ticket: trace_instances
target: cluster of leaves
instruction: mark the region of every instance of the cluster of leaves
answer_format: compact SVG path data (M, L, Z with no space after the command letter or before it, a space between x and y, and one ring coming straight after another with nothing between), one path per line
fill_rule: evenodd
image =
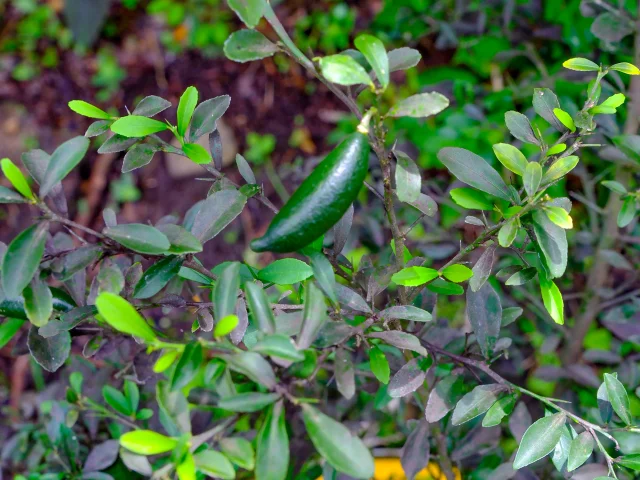
M51 155L39 149L25 153L21 160L33 183L8 159L1 160L2 171L14 188L0 188L2 203L28 203L42 212L38 221L2 248L0 313L8 318L0 326L0 345L4 345L28 323L27 348L39 366L51 373L71 363L66 397L39 406L40 426L19 432L2 451L18 470L27 465L31 478L109 479L135 472L144 476L190 480L202 477L258 479L372 477L376 468L363 422L353 423L376 410L392 412L391 399L399 399L400 413L373 435L380 441L388 431L403 433L402 465L408 478L414 478L427 464L434 447L445 470L450 450L440 433L447 430L457 464L476 467L472 478L507 478L551 453L553 466L562 474L579 469L593 455L606 464L610 479L640 470L639 453L626 451L639 435L632 399L621 380L630 374L606 372L598 389L587 393L594 408L585 418L558 400L506 380L493 369L501 357L516 353L509 330L524 310L503 302L510 287L537 285L548 316L557 324L565 323L565 305L558 283L569 265L567 231L574 228L569 197L553 197L553 187L579 165L579 152L604 115L614 115L626 99L622 92L600 99L605 76L613 72L638 76L640 69L625 61L606 68L581 57L564 62L567 69L595 73L582 108L570 113L550 88L535 89L532 102L538 120L513 110L504 115L506 127L516 140L532 146L528 151L505 142L492 145L501 172L471 150L446 146L437 156L452 175L467 186L448 190L452 201L461 208L481 212L465 218L478 237L437 269L432 258L422 256L409 234L423 218L431 221L439 209L433 197L424 193L421 168L387 136L397 119L425 119L445 111L450 101L438 92L412 94L385 109L383 98L393 85L391 73L411 69L420 61L420 53L408 47L387 51L381 39L366 33L355 37L355 50L310 59L291 41L267 1L229 0L230 6L249 28L231 34L224 47L228 58L244 62L286 52L335 93L356 116L362 116L361 106L374 113L370 141L377 159L357 209L352 207L327 235L300 252L304 258L280 258L261 268L247 262L225 262L209 269L195 257L242 212L250 198L278 211L264 195L248 162L239 154L235 161L245 184L239 187L221 172L221 141L215 125L231 104L228 95L200 102L196 88L187 88L177 106L175 123L154 119L172 106L156 95L143 99L130 114L118 118L80 99L69 104L74 112L96 120L85 134L62 144ZM62 180L82 161L90 147L90 138L111 131L98 153L124 153L123 173L147 166L157 152L175 153L202 166L213 182L206 198L192 207L182 219L169 216L154 224L119 224L113 210L103 211L104 231L98 232L69 221ZM392 237L379 252L356 260L345 255L350 236L367 215L367 190L383 207ZM81 352L85 359L110 358L118 344L125 358L116 376L100 389L85 384L94 367L83 375L70 356L74 335L90 335ZM475 453L485 453L482 433L507 424L520 445L472 464L464 462ZM434 321L446 300L465 293L469 335ZM604 184L623 198L622 227L631 224L639 197L615 180ZM183 334L145 310L189 318L192 330ZM615 136L614 144L633 159L637 154L635 135ZM545 408L545 415L532 422L524 398L534 399ZM254 29L264 17L279 39L276 44ZM425 413L413 430L404 415L417 405ZM314 445L314 453L296 454L300 442ZM466 257L478 249L484 249L470 269ZM419 220L403 225L405 210ZM81 443L98 438L100 442L89 450ZM70 231L50 234L57 223ZM162 138L172 133L179 148ZM203 429L196 419L203 415L209 427ZM209 150L197 143L206 134ZM625 450L622 455L610 454L612 448Z

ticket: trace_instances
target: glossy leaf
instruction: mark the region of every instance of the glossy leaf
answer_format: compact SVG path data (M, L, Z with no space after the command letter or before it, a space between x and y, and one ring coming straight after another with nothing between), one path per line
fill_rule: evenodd
M217 191L209 196L201 206L195 218L191 231L196 238L203 244L215 237L241 213L247 201L247 197L235 189Z
M350 56L342 54L338 54L324 57L319 60L320 68L324 77L331 82L336 84L348 86L362 84L369 85L373 85L371 80L365 69L355 60Z
M162 112L171 107L171 103L163 98L153 95L144 98L138 103L136 107L132 113L132 115L137 116L143 116L150 117Z
M233 9L240 19L250 28L254 28L257 26L265 11L265 0L226 0L232 10Z
M125 156L122 167L122 173L126 173L145 166L151 162L154 156L157 151L157 147L147 144L137 144L129 150Z
M169 253L177 254L196 253L201 252L203 248L202 245L196 237L190 232L181 226L170 224L164 224L162 225L157 225L156 228L167 237L170 243Z
M268 410L261 427L256 438L256 457L255 476L256 480L285 480L287 476L289 464L289 440L286 427L284 406L283 401L279 401Z
M397 160L395 173L396 189L396 193L400 201L407 202L415 202L418 198L420 194L421 184L421 176L417 165L411 158L402 152L394 150L394 154Z
M236 473L234 467L227 457L221 453L213 450L208 449L198 452L193 456L196 468L201 472L212 478L218 478L224 480L234 480Z
M261 33L255 30L248 29L233 32L224 43L224 52L227 58L236 62L242 63L270 57L279 51L279 47L270 41Z
M407 47L403 47L394 49L388 52L389 68L390 72L406 70L416 66L419 62L421 58L420 52L415 49Z
M210 154L205 148L198 144L192 143L185 143L182 147L183 152L185 153L190 160L197 164L206 164L211 163L213 159Z
M486 248L472 269L473 275L469 281L469 286L473 292L477 292L486 282L491 274L495 257L496 245L492 244Z
M568 129L573 133L576 129L576 126L571 116L566 112L559 108L553 108L553 112L557 119Z
M567 471L571 472L575 470L585 463L592 453L594 448L594 440L590 432L586 431L578 435L571 443L567 463Z
M638 212L637 202L635 198L630 196L624 200L623 204L618 214L617 219L617 224L621 229L629 225L635 217L637 210Z
M226 266L219 275L213 292L214 314L215 318L218 322L224 318L235 313L235 309L240 285L240 269L242 265L238 262L232 262Z
M547 88L535 88L533 96L533 105L535 112L555 128L563 133L566 129L562 122L558 119L554 113L554 109L559 109L560 107L557 97L554 92Z
M440 93L435 92L417 94L404 99L399 102L390 109L387 115L391 117L404 117L425 118L435 115L439 113L449 106L449 99Z
M431 390L425 410L425 419L431 423L437 422L441 419L450 411L455 407L458 400L462 395L463 391L463 383L460 377L454 375L450 375L440 380Z
M426 369L422 369L421 362L425 360L419 357L411 360L395 373L390 380L387 391L390 397L395 398L403 397L415 391L422 386L426 377Z
M10 299L18 297L31 281L38 269L44 251L48 228L47 223L41 223L28 228L15 237L10 244L9 244L2 263L2 284L4 291L6 297Z
M171 391L178 390L188 385L196 376L204 358L202 344L195 342L187 344L174 370L171 380Z
M274 283L280 285L287 285L302 282L313 275L313 269L303 261L293 258L286 258L277 260L258 272L258 278L262 281L268 283Z
M516 402L516 397L513 395L506 395L497 400L489 409L483 419L482 424L483 427L490 427L499 425L504 417L508 415L512 412Z
M620 62L622 63L617 63L609 67L610 70L613 70L630 75L640 75L640 69L634 65L627 62Z
M573 221L570 215L563 208L554 206L548 206L543 209L549 219L555 224L560 227L564 229L569 229L573 228Z
M140 115L130 115L116 120L111 126L111 131L126 138L138 138L143 137L164 131L169 129L169 127L166 123Z
M633 425L632 424L630 401L624 385L612 374L604 373L604 381L609 401L614 411L627 426Z
M505 390L504 386L497 384L491 384L489 385L479 385L466 395L457 403L452 415L451 421L453 425L460 425L469 421L486 412L498 399L498 394Z
M309 348L318 335L322 328L328 320L325 298L321 291L312 283L308 283L305 291L303 317L302 325L296 341L298 348L302 350Z
M149 298L155 295L166 286L169 281L176 276L182 265L184 259L176 256L170 256L160 260L153 264L150 268L146 270L140 281L136 285L133 293L134 298L143 299Z
M375 73L377 78L380 83L383 90L386 89L389 83L389 72L390 74L389 59L385 47L381 40L371 35L365 34L360 34L354 41L356 48L363 54Z
M148 225L142 224L122 224L104 229L103 233L108 237L129 249L139 253L155 255L167 252L171 246L167 237L157 229Z
M291 338L285 335L277 334L265 336L261 339L252 347L252 351L293 362L298 362L304 360L304 353L297 349Z
M250 392L248 393L242 393L221 398L218 403L219 408L235 412L256 412L261 410L277 401L280 397L280 395L275 393L266 393Z
M523 181L524 187L526 192L529 197L533 197L536 193L540 185L542 178L542 168L539 163L533 162L528 163L523 177Z
M524 176L528 163L526 157L514 146L507 144L501 143L499 144L493 145L493 150L497 158L504 167L520 176Z
M222 117L229 107L231 100L230 95L223 95L207 100L199 104L193 113L189 131L189 138L194 143L199 137L212 133L216 128L217 121Z
M73 100L68 103L69 108L73 111L83 116L90 118L108 120L112 117L106 112L99 108L84 101L80 100Z
M412 305L404 305L402 306L393 306L379 312L379 316L385 320L392 319L398 319L421 322L427 322L432 320L432 315L428 312Z
M439 274L437 270L430 268L416 266L418 267L407 267L401 270L392 276L391 280L399 285L408 286L419 286L431 281L432 280L438 278Z
M489 211L493 209L493 204L484 193L474 189L464 187L466 188L459 188L453 189L449 192L455 203L465 208L480 210L487 210Z
M332 266L329 260L321 252L316 252L310 255L310 262L313 272L314 278L326 296L335 304L339 301L337 299L335 274Z
M564 305L561 292L553 281L540 278L540 285L541 293L544 305L547 311L553 320L560 325L564 325Z
M585 58L578 57L569 59L563 62L563 66L568 69L578 71L599 71L599 66L594 62Z
M25 309L29 321L35 326L40 327L44 325L48 322L50 317L53 312L53 298L50 289L46 283L36 277L30 283L23 292Z
M551 278L557 278L563 275L567 267L568 247L565 230L551 221L544 212L538 210L532 214L534 231L538 244L544 255L545 260L550 272Z
M3 158L0 162L0 166L4 175L18 192L24 197L31 200L34 200L34 195L25 177L18 167L8 158Z
M69 332L62 332L54 336L48 337L43 337L39 335L37 326L32 326L29 331L27 341L27 346L32 357L43 369L49 372L55 372L62 366L70 354L71 348L71 337Z
M244 287L248 305L254 320L261 331L265 333L271 334L275 333L275 318L267 297L266 294L262 288L253 282L247 282Z
M137 454L144 455L154 455L172 451L178 444L177 440L171 438L150 430L136 430L123 434L120 438L120 445L130 451Z
M385 384L389 383L390 375L390 368L388 362L384 353L379 347L374 346L369 349L369 359L370 367L372 372L375 376L381 383Z
M520 469L537 461L544 457L553 451L561 436L566 420L566 416L562 413L556 414L544 417L538 420L529 427L525 433L522 439L513 464L514 469Z
M510 219L501 227L498 233L498 241L500 246L507 248L512 244L516 237L518 232L518 225L515 219Z
M575 156L568 156L560 158L550 166L544 174L542 178L541 184L546 185L560 179L576 167L579 161L579 157Z
M469 279L473 276L473 271L464 265L459 264L455 264L447 267L442 270L442 275L448 280L455 283L460 283L465 281Z
M229 368L248 377L255 382L260 384L269 389L273 389L277 382L274 372L270 364L260 354L253 352L243 351L235 354L225 356L224 359L227 363Z

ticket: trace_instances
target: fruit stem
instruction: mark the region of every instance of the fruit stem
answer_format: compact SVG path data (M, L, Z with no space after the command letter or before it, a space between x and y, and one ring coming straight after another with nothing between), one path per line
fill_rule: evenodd
M367 136L369 132L369 126L371 119L376 112L377 114L377 110L375 107L371 107L365 114L357 128L357 131Z

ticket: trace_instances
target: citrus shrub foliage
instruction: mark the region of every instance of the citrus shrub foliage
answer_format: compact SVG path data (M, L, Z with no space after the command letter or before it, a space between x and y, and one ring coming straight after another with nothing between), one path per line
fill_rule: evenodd
M196 256L241 213L251 198L275 214L279 210L265 197L248 162L239 154L236 165L245 183L238 186L221 172L221 144L216 124L231 103L228 95L202 101L193 86L181 96L175 120L158 118L171 104L158 96L145 97L128 115L116 117L80 99L68 105L77 113L95 120L86 133L61 144L51 155L39 149L25 153L21 160L32 181L9 159L2 160L2 171L15 189L0 188L2 203L29 203L41 216L2 250L2 292L0 338L5 345L24 324L29 324L28 348L35 361L47 371L56 372L69 358L74 331L94 331L82 354L89 358L108 343L127 338L134 370L150 363L157 380L154 391L140 391L136 376L104 385L98 397L87 391L82 373L71 372L65 401L55 404L32 478L109 479L132 472L148 477L187 480L202 478L277 480L288 478L371 478L375 463L363 434L367 425L337 420L363 396L376 408L386 407L391 399L423 409L422 418L406 438L401 461L408 479L426 467L433 447L447 476L452 472L445 442L432 440L429 429L441 439L443 429L491 428L527 411L522 399L536 400L546 412L521 433L517 450L490 474L508 478L524 467L548 470L548 462L532 465L546 456L561 475L574 471L590 460L605 464L610 478L628 478L640 469L640 454L620 454L615 432L639 435L627 391L615 372L606 373L591 399L596 408L583 417L565 402L530 391L494 372L491 364L508 353L511 343L507 329L524 311L504 303L501 290L534 283L551 322L565 323L564 300L556 282L566 273L568 254L567 231L573 228L570 198L553 198L551 188L580 164L579 153L598 126L598 115L615 115L626 99L622 92L601 99L602 81L611 72L638 76L638 68L624 61L607 67L579 57L564 62L567 69L594 73L581 109L569 114L548 87L534 90L533 109L550 127L541 133L522 112L505 112L505 124L515 139L538 149L529 159L512 143L498 143L492 148L508 179L481 156L460 147L442 148L437 158L465 186L449 190L451 201L470 212L465 221L476 229L478 237L438 269L430 259L414 255L419 245L407 245L410 232L419 221L438 212L435 200L422 192L423 174L415 162L386 136L386 126L400 117L428 118L447 108L449 100L437 92L420 93L386 107L384 100L391 73L416 66L421 54L408 47L387 51L380 39L364 34L356 37L354 50L311 60L295 46L266 1L228 0L248 28L232 34L224 46L228 58L241 62L287 53L338 96L360 123L358 135L368 135L372 156L367 180L354 191L383 205L391 239L387 252L353 263L341 254L360 209L344 205L344 192L332 190L326 209L342 208L332 231L302 222L315 239L288 258L279 258L261 269L236 261L205 267ZM213 182L207 197L192 207L182 219L167 217L156 224L120 224L113 210L104 210L104 228L100 233L70 221L61 181L78 166L90 148L90 138L111 131L98 153L124 152L123 173L147 166L158 151L177 154L202 166ZM471 334L442 339L430 312L437 298L464 295ZM192 321L191 331L171 334L144 312L160 309L187 313ZM88 451L78 443L83 418L105 418L109 437ZM616 181L602 183L624 199L617 223L625 228L637 213L639 195ZM637 156L636 136L623 134L612 141L632 157ZM279 40L275 44L253 28L264 17ZM290 456L290 448L304 441L315 448L304 459ZM208 412L210 427L195 433L190 419ZM177 138L179 148L161 138L165 131ZM470 268L468 258L475 249L483 252ZM408 209L417 220L409 224L402 221ZM337 165L349 156L337 147ZM197 143L203 135L209 138L210 150ZM336 392L343 399L329 402L328 390ZM315 196L304 196L300 202L316 202ZM30 431L14 443L29 441ZM317 188L329 188L321 177Z

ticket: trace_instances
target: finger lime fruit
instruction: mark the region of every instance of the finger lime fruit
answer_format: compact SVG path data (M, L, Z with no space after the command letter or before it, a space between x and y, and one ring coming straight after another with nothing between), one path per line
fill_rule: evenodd
M367 136L367 128L361 124L357 131L349 136L324 159L303 182L279 212L275 215L264 236L251 242L251 248L257 252L269 251L281 253L297 251L310 244L325 233L339 221L356 198L363 184L368 168L369 153L370 149Z

